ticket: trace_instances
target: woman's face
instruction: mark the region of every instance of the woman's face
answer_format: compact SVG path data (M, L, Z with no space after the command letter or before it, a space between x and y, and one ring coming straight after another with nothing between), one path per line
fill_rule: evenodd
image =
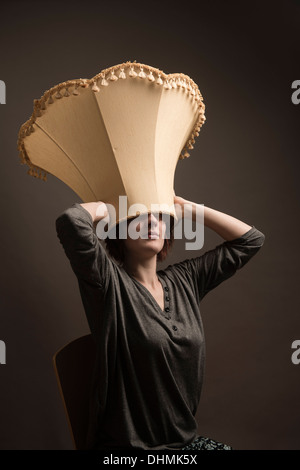
M166 224L162 217L162 215L157 213L150 213L142 216L136 217L129 221L127 231L127 237L124 241L126 249L129 255L146 256L153 256L159 253L163 248L165 240ZM138 234L138 238L134 239L130 236L131 233Z

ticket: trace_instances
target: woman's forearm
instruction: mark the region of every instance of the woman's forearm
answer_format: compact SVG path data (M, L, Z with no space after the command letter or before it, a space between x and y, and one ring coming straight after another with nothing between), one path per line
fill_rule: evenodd
M177 201L175 196L175 203L180 203L183 217L184 204L188 204L185 211L186 216L192 218L193 221L196 221L197 214L198 212L198 220L203 220L205 226L213 230L224 239L228 241L233 240L243 235L253 227L245 223L236 218L229 215L208 207L202 204L197 204L191 201L186 200L182 198L178 198Z
M236 218L221 212L208 207L204 206L204 225L208 227L214 231L223 238L228 241L241 237L243 235L253 227L245 223Z

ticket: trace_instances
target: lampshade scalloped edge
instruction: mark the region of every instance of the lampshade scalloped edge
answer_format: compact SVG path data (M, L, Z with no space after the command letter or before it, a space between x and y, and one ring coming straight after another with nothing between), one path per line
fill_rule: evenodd
M17 147L19 154L21 164L25 164L29 167L28 174L46 181L48 172L42 168L32 164L25 148L24 141L28 135L35 131L33 126L37 117L40 117L55 100L65 98L72 94L77 96L80 92L80 88L85 88L90 87L96 93L100 92L103 87L107 86L120 79L127 79L125 69L129 69L128 76L131 78L140 78L155 81L158 85L170 90L180 88L184 89L198 106L198 117L191 133L179 155L178 159L184 159L190 156L190 152L194 147L195 140L199 135L200 130L206 119L205 114L205 106L203 102L203 98L198 87L190 77L181 73L166 74L157 68L147 65L135 62L128 61L105 69L90 79L75 79L62 82L44 92L41 98L34 100L33 112L30 118L21 126L18 134Z

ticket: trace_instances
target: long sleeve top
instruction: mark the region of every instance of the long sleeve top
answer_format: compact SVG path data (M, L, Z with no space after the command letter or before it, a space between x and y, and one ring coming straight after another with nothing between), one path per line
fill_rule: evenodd
M254 256L263 244L265 236L253 226L242 236L230 241L225 241L202 255L170 265L166 269L156 271L164 290L164 310L160 307L148 289L131 276L110 257L97 237L92 218L88 211L76 202L56 219L57 234L77 278L83 305L96 347L96 361L93 386L91 392L90 424L87 442L87 449L140 449L144 450L179 449L192 442L199 435L195 416L200 399L205 361L205 341L200 309L200 303L204 296L222 282L232 276Z

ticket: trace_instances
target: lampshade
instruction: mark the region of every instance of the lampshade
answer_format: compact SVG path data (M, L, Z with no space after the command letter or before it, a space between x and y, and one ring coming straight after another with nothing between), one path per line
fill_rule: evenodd
M126 62L103 70L91 79L76 79L63 82L46 91L39 100L34 100L33 115L20 128L18 139L18 146L21 162L27 164L29 174L46 181L47 173L52 174L71 188L83 202L102 201L115 207L116 213L115 223L120 221L119 210L119 196L127 196L128 211L127 217L152 210L152 205L164 205L170 208L162 210L176 218L174 203L174 176L178 160L188 157L205 119L203 99L198 87L190 77L181 73L166 74L160 70L151 66L134 62Z

